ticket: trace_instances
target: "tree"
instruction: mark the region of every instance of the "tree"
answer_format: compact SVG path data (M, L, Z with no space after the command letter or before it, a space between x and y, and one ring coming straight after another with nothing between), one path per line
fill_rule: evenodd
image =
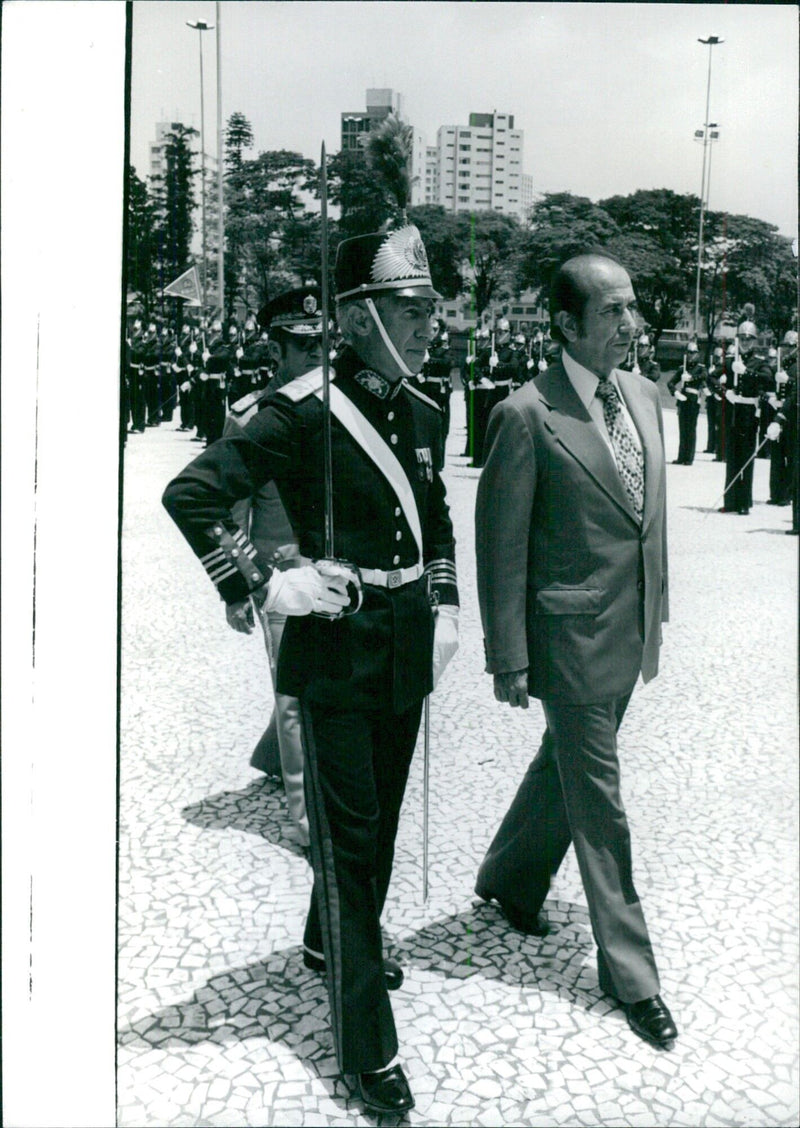
M243 161L242 152L252 148L254 139L251 125L245 115L240 112L234 112L228 120L225 132L225 166L228 173L235 173L241 170Z
M195 165L195 154L191 147L191 138L198 135L196 130L177 122L166 136L163 153L165 172L152 178L152 193L156 217L157 252L156 257L157 284L160 289L167 285L188 267L190 259L190 247L193 229L193 214L196 208L195 181L198 171Z
M469 279L472 306L479 317L495 298L509 297L518 290L515 269L521 228L516 217L492 210L484 210L460 215L463 245L465 252L464 276Z
M465 244L465 228L462 218L446 211L441 205L420 205L408 209L408 221L418 227L426 249L434 286L448 300L458 296L464 285L462 265L468 254L468 248Z
M145 315L149 317L153 301L155 282L154 262L156 251L155 220L153 204L145 182L139 178L134 167L129 166L127 171L128 189L125 240L125 277L127 290L138 293L144 307Z
M575 196L568 192L544 194L531 210L528 228L522 228L515 270L518 290L527 287L540 290L547 289L555 269L568 258L591 246L602 246L619 233L618 226L605 210L584 197Z

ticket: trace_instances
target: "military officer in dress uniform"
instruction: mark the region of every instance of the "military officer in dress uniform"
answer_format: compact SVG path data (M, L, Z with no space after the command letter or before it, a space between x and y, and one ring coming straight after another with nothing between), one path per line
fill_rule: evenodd
M756 447L760 395L772 385L772 375L766 355L757 348L757 328L754 322L745 319L738 327L737 334L738 357L734 358L731 368L731 377L727 380L725 396L728 415L726 423L726 478L725 501L719 512L747 515L752 504L753 457Z
M215 322L215 332L203 356L206 379L204 383L204 396L205 400L204 423L206 444L210 445L221 437L224 425L227 387L233 376L235 358L236 340L238 331L235 325L229 326L227 335L222 333L221 326L217 331Z
M268 303L259 313L259 321L270 334L269 347L276 373L268 388L253 390L233 405L226 420L223 436L240 433L251 419L271 402L278 390L298 377L320 366L322 358L321 294L318 287L304 287L285 292ZM250 760L251 766L269 775L278 774L282 777L289 811L301 846L309 845L308 823L303 786L303 756L299 702L296 697L275 693L274 713ZM260 555L281 567L292 567L297 561L297 547L293 531L274 482L269 481L251 498L240 500L231 510L240 528L245 530ZM279 651L287 617L272 611L262 617L274 691ZM250 634L254 628L253 608L250 600L226 608L228 624L237 630Z
M450 413L450 397L452 388L451 375L450 341L444 322L439 319L434 319L435 335L429 347L425 363L417 379L420 389L441 409L443 432L445 442L449 431Z
M141 319L136 319L133 326L128 353L129 362L128 373L128 387L130 414L130 433L144 433L146 424L146 401L144 379L144 337Z
M339 245L335 270L338 320L346 345L337 357L330 386L333 552L339 563L321 560L326 551L323 374L318 369L283 386L240 432L211 445L166 488L163 501L228 604L240 604L251 596L268 611L288 615L278 662L277 689L301 701L314 890L304 937L305 965L326 971L334 1041L340 1070L356 1075L359 1093L370 1112L401 1114L414 1104L402 1067L394 1063L398 1042L387 989L403 982L399 966L384 961L379 919L389 885L397 823L424 700L456 647L458 610L453 533L441 477L443 454L438 407L408 383L422 366L431 331L434 291L423 244L416 227L348 238ZM302 567L281 571L265 560L230 515L233 501L253 496L270 479L277 484L299 546ZM360 570L361 605L353 583L355 566Z
M697 422L700 406L700 396L707 383L707 371L705 365L701 364L697 343L692 341L687 346L682 365L668 382L668 388L676 400L679 429L679 448L677 457L673 460L673 464L692 465L696 449Z

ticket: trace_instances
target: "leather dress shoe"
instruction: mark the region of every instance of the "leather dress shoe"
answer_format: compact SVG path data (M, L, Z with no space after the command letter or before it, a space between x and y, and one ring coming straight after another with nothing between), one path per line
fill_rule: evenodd
M638 1035L655 1046L670 1049L677 1036L677 1029L669 1010L659 995L634 1003L623 1004L630 1028Z
M491 891L476 887L476 894L487 902L496 901L501 912L510 925L516 930L522 933L539 937L545 937L550 933L549 924L544 912L530 913L508 904L504 903Z
M404 980L404 974L399 964L394 960L386 958L384 962L384 973L387 990L397 990L402 984ZM303 962L305 967L317 972L324 973L326 969L326 963L324 959L304 949L303 954Z
M377 1113L390 1114L399 1114L414 1108L415 1103L405 1075L401 1066L397 1065L390 1068L375 1072L358 1074L358 1085L359 1093L366 1109Z

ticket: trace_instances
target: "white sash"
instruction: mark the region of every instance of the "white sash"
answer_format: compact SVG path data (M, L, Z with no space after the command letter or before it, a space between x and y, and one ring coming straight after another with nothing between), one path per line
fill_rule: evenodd
M420 561L423 557L422 530L415 498L408 478L401 464L379 433L354 404L331 381L330 388L330 408L340 422L380 470L396 494L418 546ZM314 393L322 400L322 389Z

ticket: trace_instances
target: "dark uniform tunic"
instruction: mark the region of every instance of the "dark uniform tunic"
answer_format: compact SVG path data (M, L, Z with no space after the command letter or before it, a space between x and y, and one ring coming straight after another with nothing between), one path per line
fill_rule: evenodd
M742 359L747 367L745 373L729 375L726 393L726 485L724 509L742 514L748 513L752 503L753 461L748 462L755 452L758 427L758 406L761 394L769 389L773 382L773 375L766 358L762 354L755 352Z
M697 360L686 366L688 370L678 369L668 383L668 388L677 401L677 412L679 428L679 448L676 462L685 465L692 465L696 450L697 423L700 405L700 396L707 383L707 369Z
M457 604L453 533L440 474L443 450L439 412L424 396L402 383L394 395L380 398L388 386L347 347L336 363L335 388L366 417L396 457L415 499L422 532L422 561L406 513L388 479L336 417L332 415L334 554L367 569L382 569L386 587L365 583L362 609L336 622L312 616L288 617L279 657L277 690L301 698L306 756L306 784L315 885L304 940L311 951L324 951L336 1054L342 1072L357 1073L383 1068L397 1051L397 1038L385 984L379 919L389 884L397 822L425 696L431 689L433 620L424 577L410 580L399 571L426 566L434 603ZM282 388L239 434L227 437L207 449L166 488L164 503L228 603L239 601L263 585L271 570L234 522L229 511L237 499L252 496L271 478L276 482L303 557L324 556L323 418L316 370Z
M796 420L797 372L797 352L786 349L783 355L782 368L788 378L787 382L781 386L775 395L773 413L773 419L781 425L781 433L778 439L769 442L770 464L770 503L777 505L787 505L792 499L793 495L797 449Z
M438 340L431 343L428 358L416 380L422 390L441 410L444 440L446 440L449 431L450 413L450 396L452 391L450 350L449 343Z

